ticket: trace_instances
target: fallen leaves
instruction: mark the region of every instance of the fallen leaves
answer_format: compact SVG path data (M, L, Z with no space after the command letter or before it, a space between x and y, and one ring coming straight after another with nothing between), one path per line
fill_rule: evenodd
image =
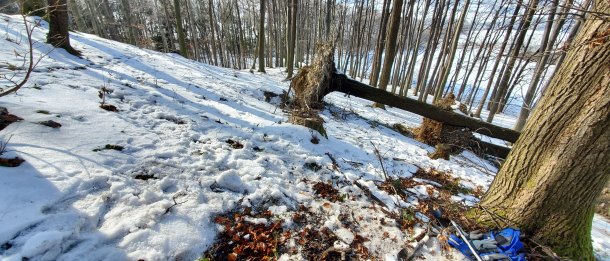
M241 149L245 146L243 144L238 141L232 140L233 139L229 139L225 142L231 146L231 148L236 149Z
M100 105L100 107L101 108L107 111L114 112L118 112L118 110L116 106L109 104L104 104Z
M12 123L20 121L24 120L23 119L17 116L10 114L6 108L4 107L0 107L0 131L2 130Z
M18 157L14 157L16 158L0 158L0 166L3 167L17 167L21 165L25 160L22 159Z
M328 184L323 182L317 182L313 187L315 193L323 198L327 199L332 202L338 201L342 201L343 199L338 190L333 187L332 184Z
M106 144L104 147L93 149L93 152L98 152L104 150L114 150L121 151L125 148L122 146L118 145Z
M214 222L223 226L223 229L219 236L219 240L204 256L211 256L213 260L276 260L275 256L278 250L291 235L289 231L284 232L281 221L254 224L246 220L251 210L248 210L243 213L235 213L231 215L217 216L214 220ZM272 216L272 212L266 211L254 217L262 217L268 219Z
M37 123L48 127L55 128L60 128L62 125L60 123L50 120L46 120L48 121L42 121Z

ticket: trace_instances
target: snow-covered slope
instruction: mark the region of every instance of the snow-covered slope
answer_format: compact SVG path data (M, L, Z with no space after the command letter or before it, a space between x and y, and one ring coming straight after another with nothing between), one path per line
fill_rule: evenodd
M328 203L312 193L311 181L360 180L390 207L411 204L378 189L372 182L383 178L381 167L374 152L376 146L383 156L389 175L409 177L419 168L435 168L461 178L464 187L488 186L497 168L467 152L449 160L432 160L427 155L433 148L401 135L379 124L401 123L414 128L422 120L418 116L391 108L387 111L371 109L366 101L334 94L327 98L329 105L322 115L329 137L316 144L311 143L313 133L307 128L287 123L287 115L275 106L277 97L265 103L264 91L279 93L289 88L280 69L269 69L268 76L206 65L174 55L140 49L87 34L72 33L72 45L83 52L83 59L78 58L44 44L45 29L34 32L36 55L49 54L38 65L28 84L15 95L0 98L0 106L25 119L0 131L0 140L9 142L5 157L20 156L27 161L17 168L0 168L0 259L20 260L24 257L41 260L190 260L198 258L214 241L220 228L212 221L216 215L244 206L268 209L279 218L289 221L287 213L301 205L316 209ZM20 18L2 15L0 19L0 52L2 73L11 73L7 64L20 65L22 57L14 55L26 51L24 31ZM411 234L378 223L362 229L372 240L365 244L377 257L392 259L410 238ZM351 234L338 221L339 209L332 208L324 214L325 225L348 238ZM101 110L98 92L102 86L112 90L105 102L117 106L119 113ZM365 213L366 199L355 199L348 208ZM607 234L596 239L596 250L609 246ZM54 129L37 123L51 119L61 124L62 128ZM342 169L341 174L333 170L331 158L327 154L334 155ZM391 243L375 233L384 232L400 241ZM322 170L313 170L304 163L313 163L322 166ZM122 150L105 149L105 145L120 145ZM338 186L341 193L348 193L352 187Z

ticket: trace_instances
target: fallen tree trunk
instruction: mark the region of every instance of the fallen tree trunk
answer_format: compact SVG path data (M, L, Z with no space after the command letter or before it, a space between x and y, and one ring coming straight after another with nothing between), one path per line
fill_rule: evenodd
M477 139L478 146L481 151L481 153L491 155L498 158L505 159L508 155L511 149L510 148L494 144L482 141Z
M519 132L511 129L498 126L464 115L449 111L443 110L433 105L423 102L405 97L401 97L380 89L378 89L349 78L344 74L331 73L329 88L325 92L325 94L336 91L368 100L408 111L436 121L459 127L466 127L475 132L491 137L507 141L512 143L516 142L520 134Z

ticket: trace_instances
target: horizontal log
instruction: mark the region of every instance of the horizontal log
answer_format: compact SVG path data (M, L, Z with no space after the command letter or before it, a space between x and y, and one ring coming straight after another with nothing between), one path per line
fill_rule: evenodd
M491 143L485 142L478 139L476 139L477 145L481 151L482 153L503 159L506 159L511 149L507 147L502 146Z
M413 99L405 97L401 97L388 92L357 81L349 78L342 74L333 73L331 77L329 87L326 93L336 91L393 107L405 110L433 120L445 123L453 126L466 127L475 132L491 137L514 143L518 139L520 132L492 124L461 114L450 111L443 110L433 105Z

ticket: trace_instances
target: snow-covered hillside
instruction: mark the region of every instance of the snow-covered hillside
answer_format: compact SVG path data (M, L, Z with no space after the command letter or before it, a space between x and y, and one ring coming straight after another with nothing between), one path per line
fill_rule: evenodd
M395 223L383 221L386 215L401 206L417 206L418 196L409 201L379 189L377 185L385 177L374 150L378 148L389 176L410 178L420 169L435 169L459 178L465 188L488 187L497 168L469 152L444 160L432 160L426 155L434 149L385 127L397 123L415 128L422 117L391 108L386 111L371 108L368 101L336 94L327 96L328 105L323 114L328 140L304 127L287 123L288 116L277 107L278 97L265 101L265 92L280 93L289 88L281 69L271 69L264 75L201 64L178 56L140 49L87 34L71 33L72 45L83 53L83 58L78 58L44 44L46 30L39 29L34 33L36 56L48 54L38 65L27 85L16 94L0 98L0 105L25 120L10 125L0 132L0 140L9 142L3 157L21 157L27 161L17 168L0 168L0 259L15 260L180 260L196 260L214 243L223 227L213 221L219 215L247 207L260 211L270 210L271 218L250 221L266 223L281 220L284 227L296 226L293 213L302 205L321 219L320 223L336 235L338 244L351 244L359 235L368 238L363 244L374 257L392 260L422 229L417 227L412 232L399 229ZM11 74L9 63L20 67L27 40L19 17L0 15L0 73ZM610 259L610 227L602 218L595 218L594 245L598 256ZM319 181L332 184L346 200L330 202L316 194L313 187ZM103 87L112 90L105 102L118 108L118 113L101 109L98 92ZM357 180L386 205L388 210L377 207L354 184ZM447 258L434 244L425 250L432 260L451 258L461 260L459 252ZM414 187L412 194L425 196L435 185L425 184ZM345 224L341 218L346 212L358 218L358 229ZM37 123L50 119L63 125L57 130ZM477 200L467 194L453 198L469 204ZM282 259L300 260L299 252L281 255ZM499 117L499 121L510 125L511 118ZM318 145L311 142L314 136L320 139Z

